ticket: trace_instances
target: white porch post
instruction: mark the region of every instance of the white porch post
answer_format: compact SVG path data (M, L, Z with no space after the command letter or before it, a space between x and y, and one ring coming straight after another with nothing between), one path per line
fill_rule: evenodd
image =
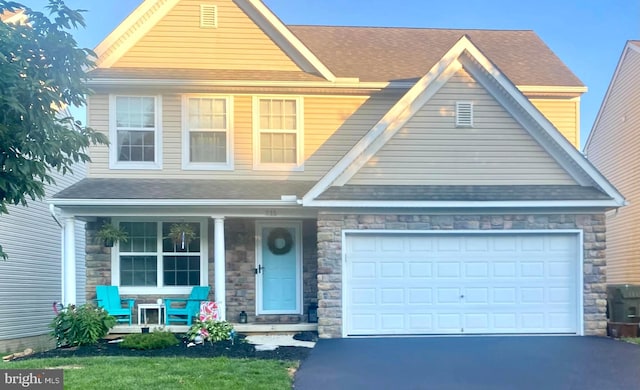
M66 218L64 223L63 262L62 271L63 269L62 296L64 306L71 304L76 304L76 261L75 238L75 218L71 216Z
M218 306L220 320L226 320L226 291L225 280L226 276L225 257L224 218L214 218L214 270L215 274L214 287L215 300Z

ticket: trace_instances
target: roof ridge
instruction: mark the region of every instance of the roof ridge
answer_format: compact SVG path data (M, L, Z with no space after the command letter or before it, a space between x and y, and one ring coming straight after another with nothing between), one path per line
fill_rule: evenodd
M453 28L431 27L418 27L396 26L373 26L331 25L294 24L287 24L286 27L291 28L301 27L320 28L334 28L357 29L385 29L408 30L415 30L450 31L475 31L498 32L535 32L535 30L529 29L493 29L471 28Z

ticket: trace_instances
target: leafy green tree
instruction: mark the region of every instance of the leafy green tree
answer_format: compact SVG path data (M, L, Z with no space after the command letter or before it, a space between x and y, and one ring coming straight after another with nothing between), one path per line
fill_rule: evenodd
M83 126L72 117L61 118L59 112L61 108L84 105L90 91L85 82L85 72L95 66L91 58L95 55L91 50L79 48L70 31L85 26L82 11L69 9L62 0L50 0L47 6L48 16L19 3L0 0L0 14L23 10L27 18L26 23L11 24L0 22L0 215L8 212L7 204L27 205L27 199L36 200L45 197L45 185L54 183L52 172L71 173L73 163L91 161L86 151L90 144L107 144L105 135ZM0 245L0 257L7 258Z

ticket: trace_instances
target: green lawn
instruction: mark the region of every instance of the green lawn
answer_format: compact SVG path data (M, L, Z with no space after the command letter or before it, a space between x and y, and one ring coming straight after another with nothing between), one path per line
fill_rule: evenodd
M623 340L628 342L636 344L640 344L640 338L623 338Z
M0 369L45 368L64 368L64 389L226 389L292 389L292 373L298 367L298 362L267 360L216 358L145 358L123 357L95 357L91 358L64 358L42 359L0 363Z

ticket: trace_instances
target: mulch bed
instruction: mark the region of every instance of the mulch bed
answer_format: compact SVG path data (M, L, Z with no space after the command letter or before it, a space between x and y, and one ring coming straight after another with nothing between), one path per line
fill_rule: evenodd
M100 341L97 345L68 348L59 348L44 352L33 354L16 360L48 358L90 357L95 356L121 356L144 357L173 357L206 358L223 356L233 358L269 359L282 360L294 360L303 361L312 349L304 347L279 347L272 351L256 351L254 345L245 342L241 338L233 343L229 341L214 343L205 342L199 345L187 347L187 340L182 338L179 345L161 349L149 350L139 350L122 348L116 343L109 343L105 340Z

